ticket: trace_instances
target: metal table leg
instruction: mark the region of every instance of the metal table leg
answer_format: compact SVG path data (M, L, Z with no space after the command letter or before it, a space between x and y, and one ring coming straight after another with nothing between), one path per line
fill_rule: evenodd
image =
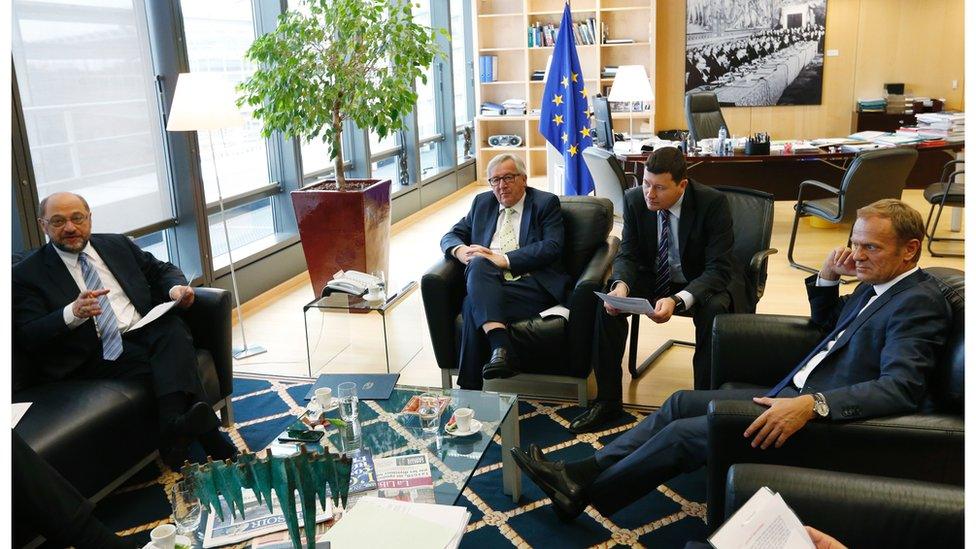
M503 493L510 495L515 503L519 501L521 493L521 472L510 452L511 448L520 446L519 427L518 417L519 413L518 400L517 397L511 409L501 424L502 456Z

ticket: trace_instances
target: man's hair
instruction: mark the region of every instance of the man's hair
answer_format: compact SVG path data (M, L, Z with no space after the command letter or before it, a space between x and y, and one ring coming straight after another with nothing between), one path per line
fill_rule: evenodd
M518 156L508 153L504 153L491 159L487 165L486 172L489 176L498 165L506 161L510 160L514 163L516 171L519 175L527 176L527 173L524 161Z
M919 212L907 204L898 199L882 199L857 210L857 218L876 217L889 219L897 237L903 245L914 238L920 242L919 248L913 260L918 263L921 253L921 246L925 233L924 224Z
M83 196L73 193L64 193L58 192L47 196L40 201L39 206L39 212L42 219L46 213L46 206L49 199L53 196L57 194L69 194L76 197L81 201L84 206L86 211L90 213L91 210L89 205Z
M686 164L683 153L677 148L668 146L660 148L654 151L645 164L646 170L653 174L658 175L665 173L669 173L676 184L686 178Z

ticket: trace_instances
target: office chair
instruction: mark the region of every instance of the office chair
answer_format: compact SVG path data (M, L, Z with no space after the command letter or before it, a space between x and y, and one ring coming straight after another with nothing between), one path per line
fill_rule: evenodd
M822 182L811 180L801 182L795 207L795 213L788 251L788 260L792 267L814 274L820 270L796 262L793 256L800 217L814 216L832 223L851 223L852 227L858 209L879 200L889 198L900 199L908 176L918 156L917 150L909 148L891 148L860 153L846 171L839 189ZM807 189L820 189L834 195L828 198L815 199L803 198Z
M625 173L622 166L612 151L594 147L588 147L583 152L583 159L593 178L596 196L610 200L613 205L615 221L621 221L624 207L624 192L631 186L635 186L641 184L633 173ZM628 185L628 178L632 179L633 185Z
M954 169L955 165L964 164L964 160L952 160L944 165L940 181L929 185L923 192L923 196L931 205L925 228L925 233L928 238L928 249L933 257L964 257L964 253L937 253L932 248L932 243L940 241L953 241L957 242L964 241L965 238L935 237L938 224L945 206L956 207L965 207L965 184L957 181L958 177L964 174L964 169ZM937 206L938 212L929 232L930 221Z
M728 127L722 114L717 96L714 92L688 92L685 97L685 110L686 120L691 137L697 142L703 139L718 137L720 127Z
M728 198L733 222L733 255L743 267L743 272L733 272L733 277L742 276L740 280L732 280L728 289L735 294L744 293L745 310L735 310L736 313L754 313L758 302L764 293L767 276L768 257L779 251L770 247L774 210L774 198L772 194L756 190L730 186L715 186ZM633 315L631 321L628 366L632 378L636 379L652 366L657 359L674 345L696 347L694 342L669 339L660 346L641 364L636 365L640 315ZM680 316L693 317L693 310L676 314Z

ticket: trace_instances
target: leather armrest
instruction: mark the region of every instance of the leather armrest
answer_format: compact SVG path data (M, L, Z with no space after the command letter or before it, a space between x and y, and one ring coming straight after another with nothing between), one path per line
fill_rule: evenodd
M798 364L823 337L818 327L805 317L778 315L729 314L717 316L713 325L711 376L713 389L727 382L737 382L770 387L776 384Z
M189 327L196 347L208 350L212 355L220 387L221 397L226 397L232 394L233 390L232 330L231 323L232 301L230 292L219 288L199 287L194 288L195 296L194 304L182 314Z
M729 469L726 482L726 516L741 507L756 491L765 486L780 494L803 523L826 533L849 547L922 547L926 546L959 547L963 545L964 521L964 493L961 487L917 481L776 465L736 464Z
M767 262L769 256L778 253L778 250L774 248L768 248L757 252L752 256L748 268L751 273L756 283L757 300L763 296L766 284L767 272L764 268Z
M458 360L454 344L454 322L460 310L465 290L463 273L464 267L460 262L444 258L429 269L421 278L421 290L428 327L437 364L442 369L456 368Z
M570 370L569 374L578 377L585 377L590 371L593 342L593 331L598 299L593 292L602 290L610 273L613 260L618 250L620 241L616 236L609 236L605 244L598 248L578 279L566 305L570 310L570 319L567 329L567 341L569 346Z

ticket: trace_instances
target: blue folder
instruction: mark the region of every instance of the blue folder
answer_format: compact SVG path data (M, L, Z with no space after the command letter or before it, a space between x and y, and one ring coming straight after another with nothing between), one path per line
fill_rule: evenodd
M398 373L393 374L321 374L303 399L310 400L314 397L315 390L322 387L328 387L332 389L333 397L338 397L338 384L346 382L354 382L357 386L357 395L360 400L385 400L389 398L399 377Z

